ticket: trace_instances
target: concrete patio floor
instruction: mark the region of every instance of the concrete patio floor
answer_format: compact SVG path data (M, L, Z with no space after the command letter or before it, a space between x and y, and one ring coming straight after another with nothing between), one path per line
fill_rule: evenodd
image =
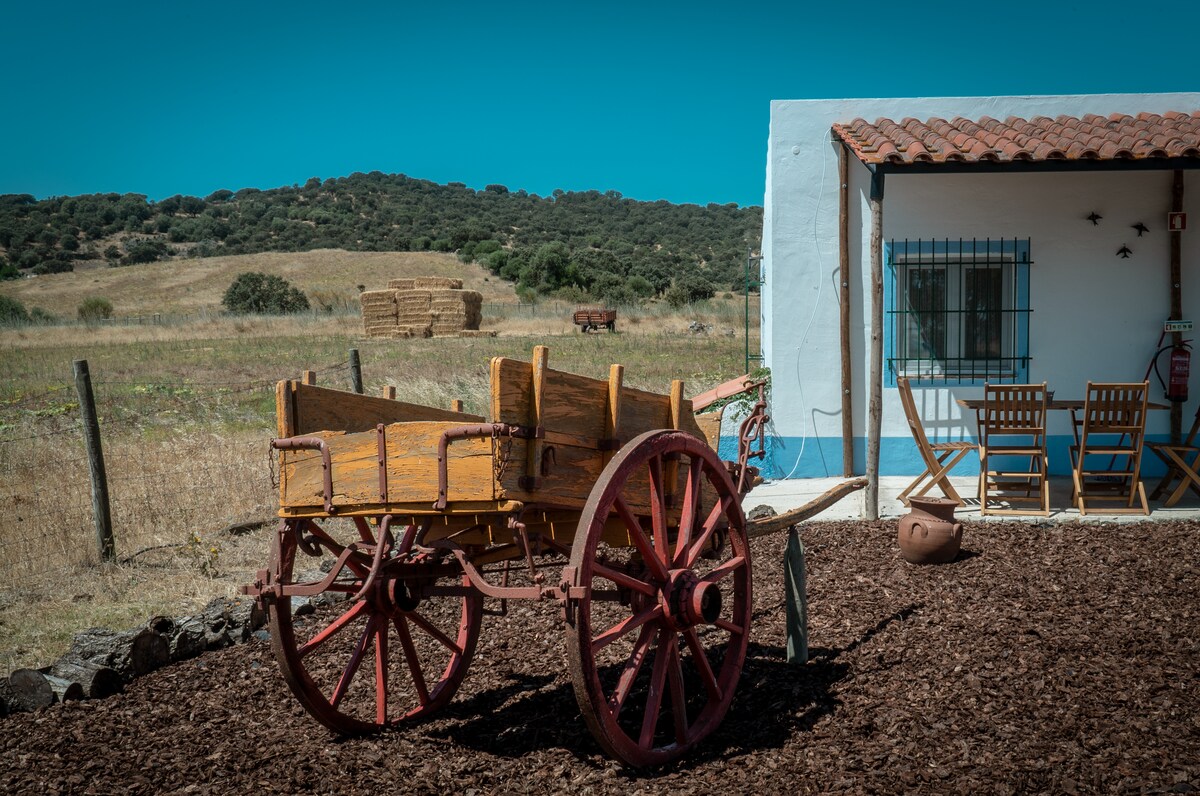
M1200 498L1190 491L1177 505L1169 508L1162 506L1162 500L1149 500L1151 515L1114 515L1090 510L1084 518L1070 503L1071 482L1069 476L1051 477L1050 517L980 515L977 497L977 479L973 477L952 477L951 481L967 503L956 512L957 518L975 521L1076 522L1098 523L1111 522L1135 522L1147 520L1167 520L1200 519ZM839 478L781 480L764 483L748 494L743 504L746 512L759 505L769 506L781 513L802 505L847 479ZM879 509L882 518L897 518L907 510L895 497L913 480L905 475L880 478ZM861 490L851 494L811 519L816 520L863 519L865 491ZM1157 478L1144 480L1148 497L1157 482ZM937 497L943 496L935 486L928 494Z

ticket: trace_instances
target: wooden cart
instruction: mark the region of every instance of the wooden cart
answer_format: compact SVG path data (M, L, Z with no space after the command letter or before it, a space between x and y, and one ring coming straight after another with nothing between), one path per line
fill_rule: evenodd
M573 314L573 323L578 326L583 333L604 328L610 331L615 331L616 309L586 308L577 308Z
M280 521L268 566L245 591L258 597L269 612L273 648L291 690L317 721L340 733L367 732L427 717L450 701L468 671L485 613L504 615L510 600L547 601L561 606L571 679L583 716L602 748L632 766L654 765L682 755L717 727L730 705L746 653L752 606L749 536L790 525L806 516L803 509L749 530L740 504L757 479L750 461L761 455L765 408L761 384L745 383L760 398L741 428L739 462L723 462L714 451L720 415L696 416L678 381L666 397L623 386L623 367L614 364L607 382L549 369L547 348L537 347L531 363L502 358L492 359L490 418L332 390L299 381L280 382L277 393ZM500 655L545 656L548 670L562 665L557 649L496 649ZM806 508L808 515L861 485L853 482Z

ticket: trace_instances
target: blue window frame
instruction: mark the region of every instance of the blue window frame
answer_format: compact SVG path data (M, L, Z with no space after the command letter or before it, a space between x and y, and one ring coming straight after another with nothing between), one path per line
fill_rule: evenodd
M889 384L893 386L898 375L929 384L961 385L1028 381L1029 366L1030 270L1030 241L1026 239L890 240L884 245L886 310L885 341Z

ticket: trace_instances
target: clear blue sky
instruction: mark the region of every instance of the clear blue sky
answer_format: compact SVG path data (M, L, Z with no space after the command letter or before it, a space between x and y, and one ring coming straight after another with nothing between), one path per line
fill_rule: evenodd
M113 2L6 3L0 65L4 101L0 127L0 193L30 193L40 197L97 192L137 192L156 200L177 193L204 196L219 188L272 187L375 170L481 188L490 182L545 195L554 190L616 190L633 199L762 204L770 100L806 98L1184 91L1200 89L1195 46L1200 3L974 3L642 2L315 2L310 1Z

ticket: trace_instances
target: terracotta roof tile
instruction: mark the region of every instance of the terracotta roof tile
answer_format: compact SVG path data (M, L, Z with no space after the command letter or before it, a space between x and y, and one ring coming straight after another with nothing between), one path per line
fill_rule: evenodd
M883 117L872 123L860 118L846 124L833 124L833 133L853 150L858 158L868 164L888 163L989 162L1067 160L1105 160L1163 158L1200 158L1200 111L1186 112L1172 111L1162 114L1140 113L1135 116L1125 114L1097 115L1020 118L1010 116L1002 122L986 115L975 121L960 117L949 120L936 117L921 121L910 116L898 122Z

